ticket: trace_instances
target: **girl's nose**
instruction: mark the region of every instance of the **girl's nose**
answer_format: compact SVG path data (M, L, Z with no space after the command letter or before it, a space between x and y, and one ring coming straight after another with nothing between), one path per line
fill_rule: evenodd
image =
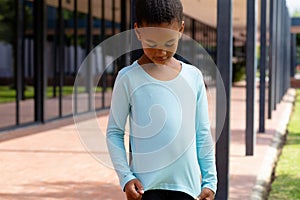
M164 49L157 49L157 53L156 51L157 56L163 56L167 55L167 51Z

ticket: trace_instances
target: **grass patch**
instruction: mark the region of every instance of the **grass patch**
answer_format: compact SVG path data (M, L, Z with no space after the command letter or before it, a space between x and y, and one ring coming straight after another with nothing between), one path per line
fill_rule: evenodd
M16 91L10 86L0 86L0 103L2 103L15 102L16 98ZM34 98L34 87L32 86L26 86L25 93L25 99L30 99ZM73 92L73 86L64 86L63 89L63 96L71 95ZM47 95L46 93L47 98L52 98L53 96L53 87L47 87ZM78 87L78 93L82 93L85 92L85 87ZM96 92L101 92L102 90L102 88L101 87L97 87L96 90ZM56 90L56 96L59 96L59 87L57 87Z
M271 186L271 190L268 200L293 200L300 199L300 138L300 90L297 90L297 96L292 116L288 126L288 133L286 143L283 148L282 152L275 170L275 179Z

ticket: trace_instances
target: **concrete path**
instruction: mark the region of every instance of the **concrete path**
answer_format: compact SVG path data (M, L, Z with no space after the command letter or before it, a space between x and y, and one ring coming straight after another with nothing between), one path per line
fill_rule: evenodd
M0 133L0 200L37 200L44 199L50 200L54 199L79 200L118 200L125 199L124 194L119 186L115 172L111 169L103 165L89 153L87 152L78 135L73 119L69 118L58 121L51 122L45 125L33 126L11 131ZM257 143L254 156L245 156L245 115L246 117L245 98L246 94L244 84L236 85L232 90L231 126L230 173L230 200L234 200L249 199L251 195L255 192L254 187L257 187L258 180L261 176L270 166L265 166L266 158L268 158L274 137L280 128L285 127L290 115L295 91L290 89L282 102L277 105L277 109L273 113L273 120L266 120L266 133L262 134L257 134ZM107 114L99 115L97 119L101 127L107 123ZM258 105L255 113L256 119L258 122ZM88 121L84 121L85 124L88 129Z

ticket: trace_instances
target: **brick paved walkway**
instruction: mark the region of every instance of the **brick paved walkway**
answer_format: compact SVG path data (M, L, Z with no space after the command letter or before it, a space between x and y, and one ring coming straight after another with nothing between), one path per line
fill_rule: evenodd
M0 168L0 199L25 200L51 199L84 200L118 200L125 199L124 194L119 187L117 178L114 171L102 165L97 161L86 151L81 143L71 118L58 121L52 122L45 125L29 127L0 134ZM242 85L233 88L232 93L231 127L232 131L231 139L230 160L230 200L247 199L250 197L256 178L259 173L268 148L269 148L277 126L281 123L278 122L286 123L291 110L291 104L289 97L294 95L294 90L289 90L287 97L282 103L277 106L276 112L273 112L273 120L266 120L266 134L257 134L257 143L254 156L245 156L245 144L244 140L245 120L245 87ZM105 124L107 119L107 114L99 118L100 124ZM17 138L10 138L15 135Z

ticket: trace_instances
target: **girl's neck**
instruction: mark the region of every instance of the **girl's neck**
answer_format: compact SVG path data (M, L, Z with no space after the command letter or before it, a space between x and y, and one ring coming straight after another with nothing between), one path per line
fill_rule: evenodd
M173 57L170 59L164 64L157 64L152 61L144 54L138 59L138 64L142 66L143 65L149 64L153 64L154 67L159 67L157 68L164 67L181 68L181 65L179 61Z
M148 57L144 55L138 60L138 64L142 67L144 71L154 78L163 81L168 81L173 79L177 77L181 71L182 70L182 66L180 62L176 59L173 57L165 64L156 64L151 61Z

